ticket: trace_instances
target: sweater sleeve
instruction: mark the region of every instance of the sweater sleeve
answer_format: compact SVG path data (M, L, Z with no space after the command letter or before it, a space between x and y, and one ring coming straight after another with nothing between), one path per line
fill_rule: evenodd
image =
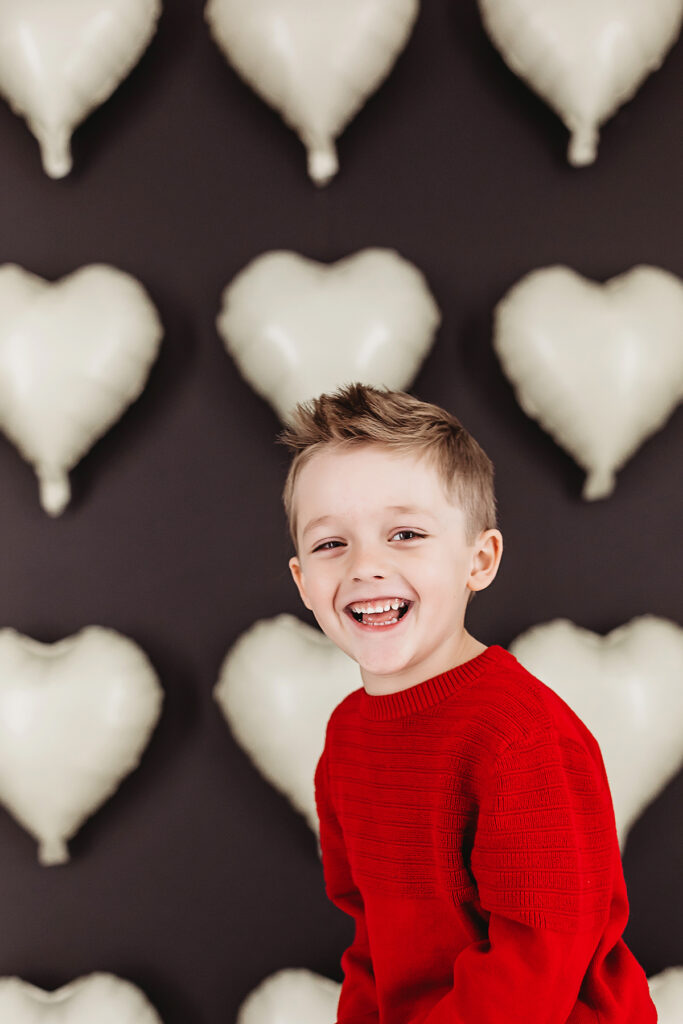
M609 917L613 875L619 855L611 797L606 777L586 747L553 731L544 730L511 745L497 761L483 792L471 856L471 867L483 909L490 913L487 938L470 944L455 958L452 989L415 1024L564 1024L580 1000L581 986ZM593 1011L584 1005L585 1015L575 1019L595 1020Z
M327 767L327 748L325 748L316 768L315 779L316 804L320 827L320 840L326 891L330 901L355 920L355 935L352 943L341 956L344 977L337 1010L337 1024L379 1024L379 1013L362 896L354 883L347 858L343 834L330 800Z

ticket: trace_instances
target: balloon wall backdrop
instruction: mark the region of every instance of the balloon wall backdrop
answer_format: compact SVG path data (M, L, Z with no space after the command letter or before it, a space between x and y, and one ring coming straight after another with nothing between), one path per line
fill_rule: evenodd
M680 0L597 0L569 5L536 0L362 0L254 0L248 5L226 1L16 0L0 17L0 356L0 1024L332 1024L352 922L327 902L319 856L312 779L331 708L360 683L357 667L321 635L288 578L290 543L279 500L288 458L274 440L295 401L354 378L401 387L455 412L493 458L505 552L499 576L468 608L469 629L480 641L504 644L579 713L600 743L612 789L631 910L625 937L650 979L662 1024L683 1020L683 665L681 603L683 295Z

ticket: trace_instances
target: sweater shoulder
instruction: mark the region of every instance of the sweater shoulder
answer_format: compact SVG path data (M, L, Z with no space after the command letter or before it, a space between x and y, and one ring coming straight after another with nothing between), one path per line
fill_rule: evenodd
M498 757L509 747L524 743L544 731L551 732L561 739L588 749L592 756L600 760L599 748L597 741L584 722L557 692L529 671L509 652L505 651L506 655L498 671L488 673L481 678L477 696L487 709L492 727L500 737Z
M420 733L429 737L429 743L443 750L452 748L461 754L463 742L471 744L473 753L478 750L477 759L490 766L509 749L533 740L542 732L581 746L600 764L601 756L596 739L574 711L553 689L526 669L512 654L503 648L497 648L495 661L484 671L432 707L389 722L370 722L362 713L362 687L350 692L334 709L327 723L326 741L343 744L355 735L381 734L388 743L411 744L410 736Z
M328 734L335 731L336 729L357 719L359 715L361 695L364 689L360 687L350 693L340 702L334 708L328 720L327 728Z

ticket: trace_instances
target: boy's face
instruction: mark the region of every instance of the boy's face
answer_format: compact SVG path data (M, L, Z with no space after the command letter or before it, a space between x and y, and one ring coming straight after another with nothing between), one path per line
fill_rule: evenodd
M364 684L370 692L390 692L434 676L462 661L464 615L469 593L487 586L496 574L503 541L498 530L485 531L470 545L466 540L464 512L449 499L436 469L425 458L391 452L381 446L370 444L348 450L323 450L302 467L295 486L298 556L290 559L290 568L305 605L312 610L325 635L359 664Z

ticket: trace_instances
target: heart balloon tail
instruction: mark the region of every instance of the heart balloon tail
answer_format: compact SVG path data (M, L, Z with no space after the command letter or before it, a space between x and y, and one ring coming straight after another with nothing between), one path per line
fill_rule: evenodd
M308 170L309 176L317 186L326 186L337 173L339 168L337 152L334 142L330 139L329 140L306 143L308 154Z
M45 173L53 179L59 179L65 177L72 170L71 141L71 134L70 127L61 126L49 127L32 123L30 127L40 146L42 163Z
M584 500L590 501L602 499L607 497L613 492L616 482L615 474L609 470L603 469L589 472L583 487L582 496Z
M568 162L577 167L589 165L596 161L599 138L599 132L594 123L584 123L570 126L571 136L568 148Z
M68 848L65 842L58 838L41 841L38 852L38 859L40 864L44 866L52 866L67 863L70 859Z
M58 469L42 465L36 467L40 490L40 501L43 508L48 514L55 517L61 514L71 499L71 490L68 475Z

